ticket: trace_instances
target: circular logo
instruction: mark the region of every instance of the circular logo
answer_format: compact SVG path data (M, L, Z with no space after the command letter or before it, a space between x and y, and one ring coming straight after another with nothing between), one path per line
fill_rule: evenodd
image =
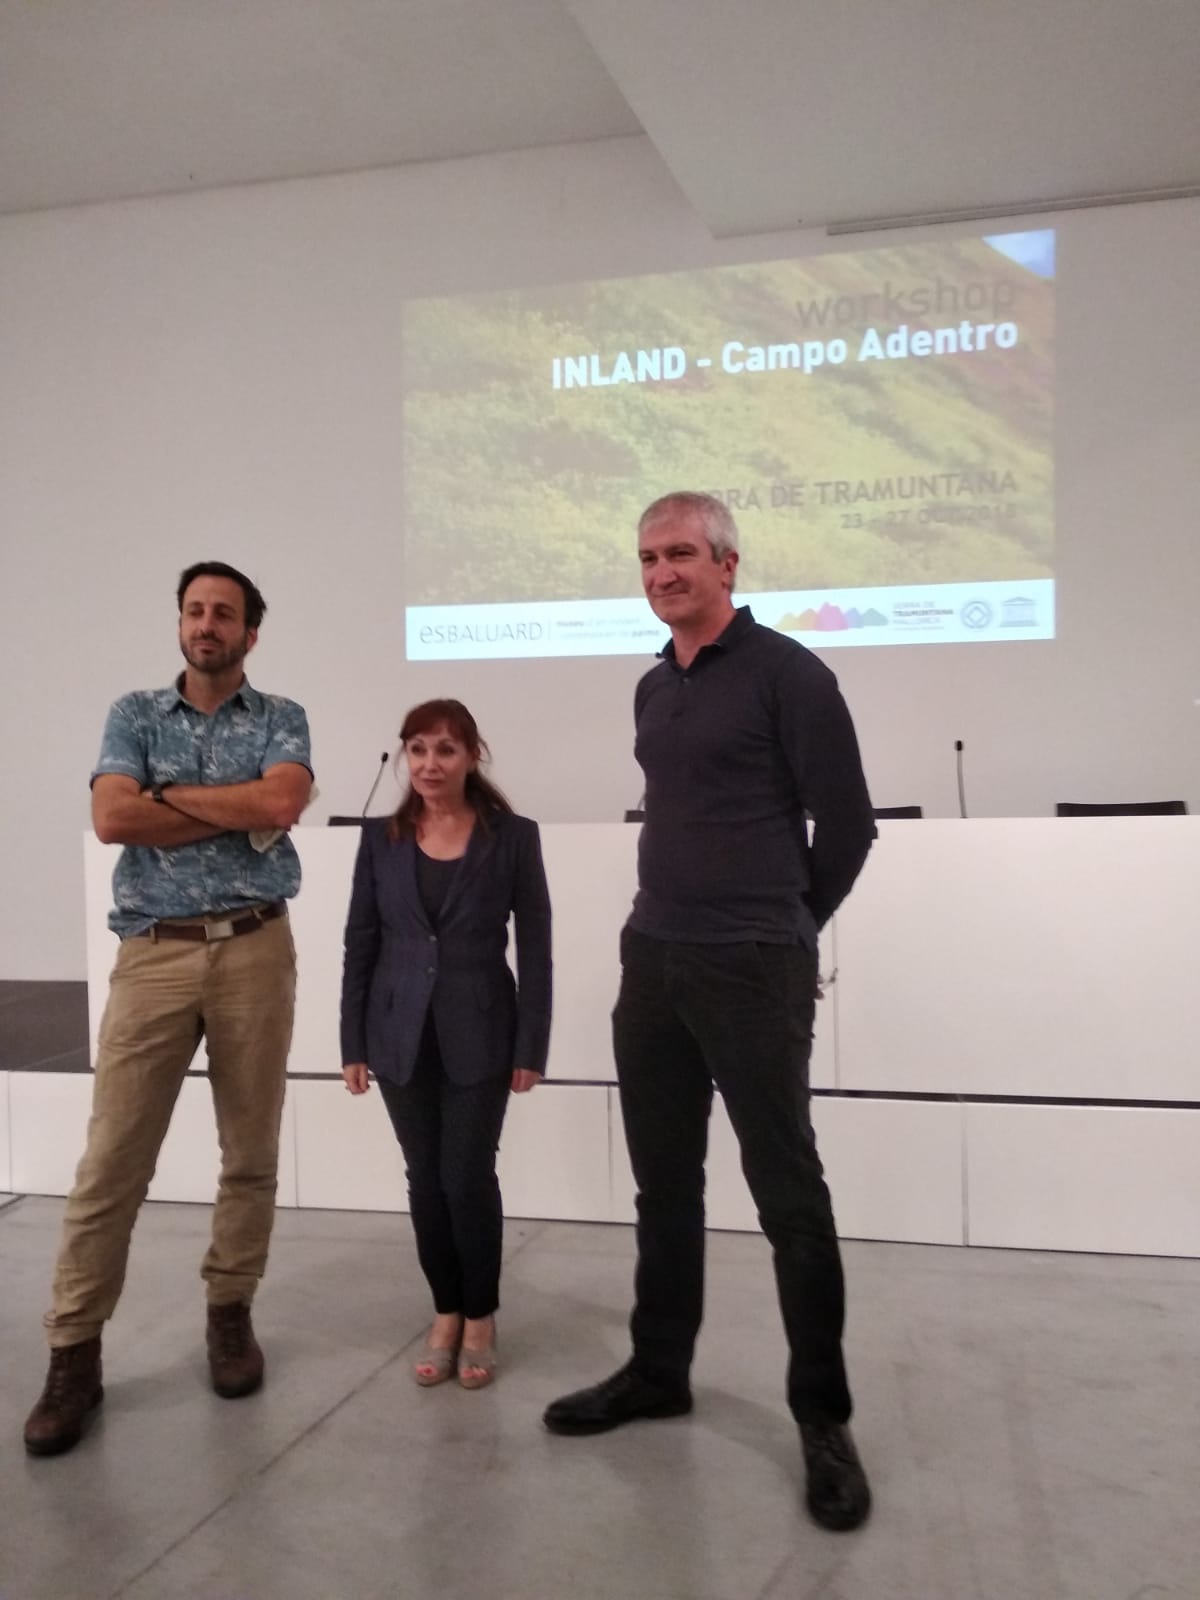
M977 599L969 602L963 607L960 613L961 619L965 626L973 630L980 630L989 626L993 617L992 607L984 600Z

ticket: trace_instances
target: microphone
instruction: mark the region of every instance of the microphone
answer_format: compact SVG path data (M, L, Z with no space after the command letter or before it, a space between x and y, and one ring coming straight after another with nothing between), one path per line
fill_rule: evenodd
M389 758L389 754L386 750L381 753L379 760L380 764L366 798L360 815L365 817L381 780L383 770Z
M964 747L962 739L956 739L954 745L956 756L957 782L959 801L960 818L967 819L965 796L963 770L963 751Z
M382 777L383 770L389 758L389 754L386 750L380 754L379 765L360 814L354 815L331 815L327 821L327 826L361 826Z

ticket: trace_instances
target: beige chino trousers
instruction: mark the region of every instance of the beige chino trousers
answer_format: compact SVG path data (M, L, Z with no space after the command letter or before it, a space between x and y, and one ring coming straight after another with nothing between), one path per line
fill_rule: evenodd
M296 954L287 917L280 917L245 935L208 942L130 938L120 943L99 1036L92 1110L86 1146L67 1205L49 1310L44 1319L51 1348L74 1345L98 1335L121 1295L136 1215L149 1187L184 1077L201 1039L205 1039L221 1156L211 1242L200 1269L210 1305L251 1300L265 1269L274 1214L280 1125L294 1012Z

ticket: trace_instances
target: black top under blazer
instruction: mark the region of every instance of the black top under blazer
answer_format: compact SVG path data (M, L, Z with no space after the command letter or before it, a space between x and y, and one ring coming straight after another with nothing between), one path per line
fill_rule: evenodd
M524 817L497 812L476 823L434 929L416 890L416 840L388 838L388 818L364 823L345 934L341 1011L342 1063L365 1062L375 1075L403 1085L411 1077L431 1006L446 1075L455 1083L470 1084L520 1068L545 1073L551 1016L551 913L537 823ZM519 987L506 960L509 914L514 914Z

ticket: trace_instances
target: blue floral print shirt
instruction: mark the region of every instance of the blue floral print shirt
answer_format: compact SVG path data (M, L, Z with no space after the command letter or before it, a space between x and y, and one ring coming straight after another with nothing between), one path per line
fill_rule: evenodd
M254 690L247 681L209 716L182 698L182 675L171 688L131 692L115 702L108 713L99 759L91 778L116 773L135 778L144 788L153 784L224 785L256 780L279 763L296 763L312 769L306 712L294 701ZM246 831L230 831L207 840L168 848L131 845L124 847L113 875L114 906L108 924L122 939L139 934L161 919L230 911L293 897L300 887L300 866L295 846L285 832L269 850L256 852Z

